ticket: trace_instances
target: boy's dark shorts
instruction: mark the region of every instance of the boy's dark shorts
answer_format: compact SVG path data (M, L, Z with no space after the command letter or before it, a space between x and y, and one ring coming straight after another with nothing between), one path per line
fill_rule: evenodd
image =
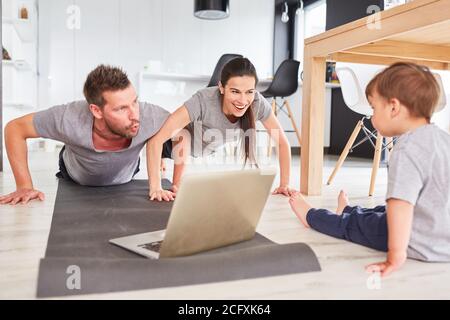
M56 173L56 177L75 182L69 175L64 162L63 159L63 153L65 149L64 145L59 154L59 171L60 172ZM167 158L172 158L172 142L169 138L163 145L162 154L162 159ZM140 164L140 159L139 157L138 162L135 171L133 174L133 176L137 174L140 170L139 166Z

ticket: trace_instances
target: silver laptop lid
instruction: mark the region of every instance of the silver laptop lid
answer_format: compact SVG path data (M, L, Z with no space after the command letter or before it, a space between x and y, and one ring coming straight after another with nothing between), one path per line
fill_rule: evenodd
M165 237L160 250L160 257L170 257L187 255L231 244L250 239L254 236L257 225L266 202L270 193L276 172L272 169L266 170L254 169L189 175L184 176L175 200L168 223Z

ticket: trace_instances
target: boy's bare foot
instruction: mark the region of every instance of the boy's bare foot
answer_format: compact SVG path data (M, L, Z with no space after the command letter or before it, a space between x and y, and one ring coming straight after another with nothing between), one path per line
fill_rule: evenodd
M305 227L310 227L308 223L307 224L306 216L308 212L312 207L306 201L302 195L298 192L289 199L289 202L292 209L296 215L298 217Z
M339 215L343 213L344 208L348 205L349 205L349 202L347 194L342 190L341 190L338 197L338 206L336 210L336 213Z

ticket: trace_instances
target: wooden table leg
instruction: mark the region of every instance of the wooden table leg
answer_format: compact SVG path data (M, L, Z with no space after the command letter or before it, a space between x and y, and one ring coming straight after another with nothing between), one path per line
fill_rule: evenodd
M300 186L300 191L307 195L320 195L322 190L323 164L323 148L324 126L325 92L325 79L326 61L325 57L311 57L307 49L305 49L304 62L304 70L302 105L302 135Z
M387 161L388 163L392 152L393 146L393 137L386 137L386 145L388 146L387 149Z

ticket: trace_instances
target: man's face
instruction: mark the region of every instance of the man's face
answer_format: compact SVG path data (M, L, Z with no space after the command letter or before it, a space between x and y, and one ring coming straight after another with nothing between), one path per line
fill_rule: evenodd
M124 90L112 91L105 91L103 94L106 103L103 107L103 117L105 124L112 133L128 139L135 137L139 130L139 105L134 87L131 85Z

